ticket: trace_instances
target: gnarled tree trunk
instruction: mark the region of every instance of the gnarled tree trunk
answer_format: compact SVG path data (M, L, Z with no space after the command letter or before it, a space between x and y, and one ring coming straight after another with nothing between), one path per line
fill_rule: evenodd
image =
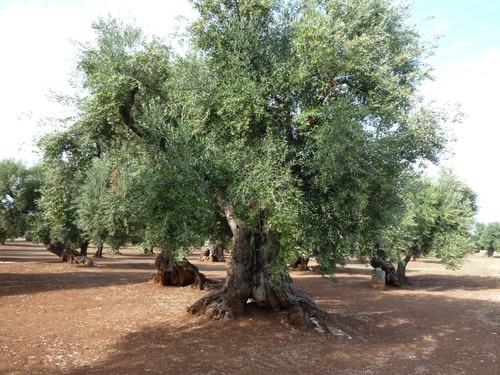
M154 246L150 245L152 246L144 246L143 249L144 254L150 255L148 254L154 255Z
M264 230L264 219L262 219L260 232L256 233L251 232L246 229L244 222L234 217L231 209L227 209L225 213L233 235L232 261L225 284L221 289L210 293L200 299L187 310L191 313L197 315L204 315L211 319L230 319L243 312L245 305L249 302L253 302L259 306L288 311L288 319L291 324L307 325L330 329L326 323L326 313L316 305L310 296L294 289L289 275L283 276L280 281L271 280L267 265L275 261L275 254L268 250L273 234Z
M88 257L73 249L67 248L60 242L56 242L54 245L50 242L45 243L46 250L51 252L61 258L62 262L68 262L72 264L82 264L88 266L93 266L94 262Z
M201 254L200 259L200 260L204 261L217 262L225 262L224 251L224 245L223 243L219 243L217 244L211 245L204 248Z
M184 286L191 285L202 290L208 287L217 288L215 287L220 287L220 283L216 281L208 279L203 273L200 273L198 268L187 260L179 261L175 260L166 253L162 253L156 258L155 265L157 269L157 274L154 276L153 281L158 284L166 286Z
M385 273L386 280L386 284L400 287L409 284L408 278L406 276L406 267L408 263L412 257L412 253L410 253L406 256L404 260L398 262L397 269L387 259L387 255L385 251L378 248L376 256L372 257L370 261L370 265L374 268L381 268Z
M90 243L88 242L90 241L85 240L85 241L81 243L80 248L80 254L84 256L87 256L87 251Z
M308 263L310 259L309 257L299 256L295 262L292 266L293 269L297 269L301 271L305 271L308 270Z

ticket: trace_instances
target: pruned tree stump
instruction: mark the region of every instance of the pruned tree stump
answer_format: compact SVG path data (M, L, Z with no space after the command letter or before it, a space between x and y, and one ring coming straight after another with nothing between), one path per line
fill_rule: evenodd
M393 266L387 258L386 252L382 249L378 249L375 256L370 259L370 265L375 269L379 268L385 272L385 284L400 287L404 285L409 284L408 280L405 274L407 261L408 262L411 258L410 254L405 261L398 261L397 268Z

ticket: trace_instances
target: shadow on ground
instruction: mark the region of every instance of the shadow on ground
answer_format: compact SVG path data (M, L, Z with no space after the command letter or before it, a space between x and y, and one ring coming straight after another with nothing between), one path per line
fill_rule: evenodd
M12 295L29 294L40 293L55 290L81 290L89 288L115 286L120 286L130 284L142 283L151 279L152 273L122 272L107 273L105 272L55 272L53 273L38 273L34 274L24 273L0 273L0 297Z
M185 322L179 326L159 325L149 327L136 332L125 334L113 349L106 361L70 371L71 375L88 374L139 374L143 373L162 374L252 374L257 373L290 374L314 374L319 373L342 374L466 374L470 373L495 374L497 367L492 355L500 356L499 337L491 334L492 327L498 328L500 322L493 305L482 306L488 309L481 320L471 311L464 311L461 303L441 297L399 298L383 295L388 305L383 309L372 309L370 300L363 296L363 301L346 309L329 306L334 310L330 314L333 323L345 331L347 335L342 337L329 336L312 331L305 331L284 325L281 321L283 314L251 310L237 320L225 322L206 322L187 317L180 317ZM445 316L433 315L437 305L448 311L456 311L456 315ZM472 335L480 340L478 346L472 347L465 344ZM464 319L470 322L468 327L463 326ZM408 303L412 304L413 309L408 310ZM469 301L471 305L478 301Z

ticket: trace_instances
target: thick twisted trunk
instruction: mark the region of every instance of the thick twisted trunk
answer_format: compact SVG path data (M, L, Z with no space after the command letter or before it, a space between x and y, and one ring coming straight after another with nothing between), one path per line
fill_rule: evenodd
M295 269L297 269L301 271L305 271L308 270L308 263L310 259L309 257L299 256L295 262L292 266Z
M45 243L46 250L60 257L63 262L68 262L72 264L82 264L88 266L93 266L94 264L92 260L85 255L73 249L68 248L64 246L61 242L57 242L55 245L50 242Z
M218 244L207 246L204 248L200 257L200 260L204 261L217 262L225 262L224 251L224 244L222 243L218 243Z
M90 244L89 241L85 240L85 241L81 243L80 248L80 254L84 256L87 256L87 251Z
M264 230L264 218L261 222L261 228L257 233L248 231L241 220L234 218L230 210L226 210L226 214L233 236L232 261L225 284L220 290L208 294L199 300L187 310L191 313L197 315L205 315L211 319L229 319L243 313L246 303L252 302L262 307L270 307L276 310L287 310L290 323L295 324L328 327L325 322L326 314L317 306L309 295L296 291L293 287L291 278L288 273L279 280L272 280L267 266L276 260L276 254L268 248L273 239L274 233Z
M200 273L198 268L187 260L179 261L174 259L167 253L164 252L159 254L155 262L155 265L157 269L157 274L154 276L153 281L158 284L165 286L184 286L191 285L202 290L206 288L217 288L221 286L220 282L208 279L203 273Z
M397 269L387 260L387 255L383 249L379 249L374 257L370 261L371 266L374 268L380 268L384 271L386 276L386 284L400 287L409 284L408 278L406 276L406 267L408 263L412 257L412 253L407 254L404 260L398 262Z

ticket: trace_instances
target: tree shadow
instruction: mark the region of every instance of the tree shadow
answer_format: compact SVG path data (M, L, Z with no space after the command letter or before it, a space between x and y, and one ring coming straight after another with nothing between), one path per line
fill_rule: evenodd
M65 272L43 273L0 273L0 297L25 294L32 294L56 290L81 290L89 288L115 286L120 286L129 284L142 283L151 279L151 274L136 272L112 272L114 273L85 271L86 272Z
M129 253L112 255L108 254L101 258L93 258L90 250L89 255L94 262L95 267L88 267L61 262L54 254L46 251L43 247L24 242L14 243L10 242L5 248L0 248L0 297L10 295L31 294L53 290L72 289L80 290L95 287L117 286L145 282L151 280L157 270L154 264L157 255ZM223 280L227 267L226 263L199 262L201 272L207 272L207 276L214 279ZM31 267L43 267L42 272L29 273ZM13 263L19 263L15 268L8 268ZM191 255L190 259L196 259L196 255ZM19 272L11 272L12 269L19 270ZM2 267L3 263L7 267Z
M7 242L3 245L0 245L0 246L7 247L15 247L30 248L39 249L40 246L31 242L27 241L17 241L13 240L15 241L5 241Z
M97 349L92 343L93 336L85 336L87 347L94 348L80 354L90 356L86 365L75 365L60 372L67 374L240 374L269 373L278 374L310 374L319 373L346 374L447 374L470 373L495 374L498 369L493 354L500 357L498 303L464 298L452 298L446 291L478 291L498 288L498 278L429 274L412 277L413 285L407 289L391 288L381 291L370 289L370 274L344 274L336 284L314 272L304 273L293 279L296 288L308 292L327 313L329 321L346 335L332 336L288 326L286 322L286 314L248 304L244 314L233 321L209 322L180 313L165 315L163 323L141 324L141 315L135 317L138 329L132 332L123 330L108 346ZM78 269L73 272L60 272L37 274L0 274L0 296L35 293L60 289L84 289L90 287L120 286L147 281L152 273L141 271L118 272L124 265L109 259L104 267ZM92 363L92 350L107 353L105 359ZM203 263L201 269L220 270L222 264ZM23 373L25 369L10 368L12 373ZM161 309L152 309L152 314L161 314ZM106 317L103 313L102 327L106 327ZM177 301L174 289L170 289L173 299ZM126 304L127 293L123 291L123 299ZM430 291L439 293L419 293L419 291ZM43 367L35 370L45 372ZM83 321L77 327L84 327ZM138 261L136 266L145 264Z
M196 262L196 264L200 269L207 270L212 270L216 271L223 270L227 270L229 267L229 263L225 262Z
M493 354L500 355L497 336L491 334L491 327L498 327L500 322L493 306L485 306L484 314L480 317L472 310L463 311L464 301L456 301L439 296L395 300L391 294L374 294L357 298L353 296L346 305L339 306L330 313L331 321L347 335L333 336L287 326L281 322L283 314L264 309L250 308L245 315L233 321L212 322L181 316L175 318L180 324L160 324L124 334L114 347L109 350L110 355L105 361L67 371L70 375L89 374L139 374L143 373L164 374L248 374L260 373L287 374L312 374L317 373L350 374L473 373L494 374L497 369ZM469 334L485 336L475 346L463 346ZM448 312L459 311L462 319L454 319L441 313L440 309ZM464 321L471 323L464 330ZM476 301L465 301L472 306Z
M141 262L133 263L129 262L125 263L117 262L107 262L105 263L99 260L99 258L93 259L98 268L105 270L120 270L124 269L124 270L128 269L137 270L146 270L154 273L156 269L154 263L147 263Z
M0 263L11 263L36 262L57 261L54 255L41 248L40 246L29 243L23 242L15 243L9 242L4 246L0 246Z
M414 290L437 291L451 291L455 290L472 291L478 291L492 289L499 289L500 293L500 278L481 276L466 276L462 275L458 276L452 275L430 274L426 274L424 275L415 276L410 279L411 284L410 288Z
M48 259L47 257L43 256L30 256L29 259L23 256L10 256L6 257L0 257L0 264L17 263L60 263L61 261L56 258L52 259Z
M427 291L449 291L462 290L466 291L500 289L500 278L485 276L444 275L440 274L429 274L414 275L409 277L409 285L401 287L389 286L387 285L385 289L387 292L400 290ZM331 283L334 284L337 282L344 283L361 284L361 289L371 290L370 277L371 273L353 272L342 278L338 278Z

